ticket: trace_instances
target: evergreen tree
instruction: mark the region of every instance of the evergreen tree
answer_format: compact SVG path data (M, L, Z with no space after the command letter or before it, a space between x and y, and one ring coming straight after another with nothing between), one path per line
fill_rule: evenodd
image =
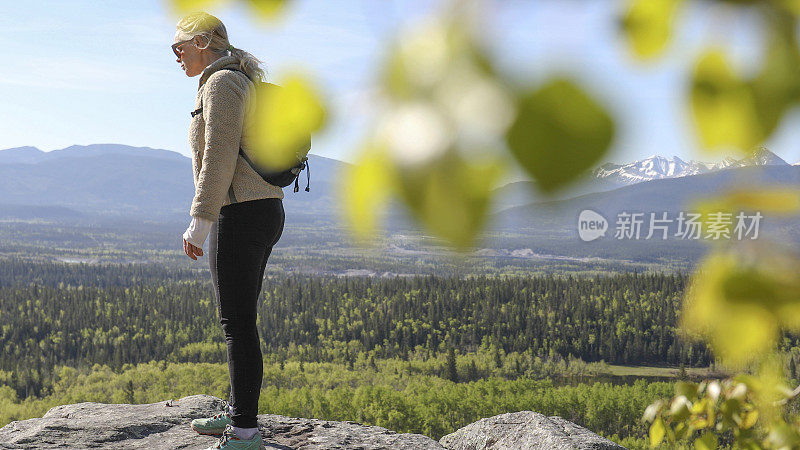
M124 402L128 404L134 404L135 401L134 396L134 386L132 380L128 380L128 382L125 387L124 390Z
M446 362L447 370L447 375L448 379L454 382L458 383L458 376L456 364L456 360L455 351L454 347L450 346L448 350Z
M494 348L494 358L495 366L498 368L502 368L503 364L502 357L499 349L496 345Z
M469 381L473 381L478 379L479 377L478 370L474 359L472 359L470 364L468 367L468 372L467 377Z

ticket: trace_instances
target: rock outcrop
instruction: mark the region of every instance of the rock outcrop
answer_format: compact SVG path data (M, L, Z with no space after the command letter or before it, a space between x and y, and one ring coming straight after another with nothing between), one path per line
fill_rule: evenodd
M342 422L289 417L269 414L258 415L262 435L268 449L345 449L538 449L620 449L617 445L558 417L549 418L529 411L523 411L482 419L442 438L439 442L421 434L399 433L377 426L369 426L350 421ZM193 395L174 401L135 405L85 402L51 408L43 417L12 422L0 429L0 448L14 449L89 448L128 449L203 449L215 444L217 437L198 435L188 426L193 418L210 416L220 411L223 404L221 399L206 395Z
M438 442L447 449L456 450L515 450L519 449L538 450L615 450L624 448L617 444L558 416L549 417L530 411L520 411L481 419L441 438Z

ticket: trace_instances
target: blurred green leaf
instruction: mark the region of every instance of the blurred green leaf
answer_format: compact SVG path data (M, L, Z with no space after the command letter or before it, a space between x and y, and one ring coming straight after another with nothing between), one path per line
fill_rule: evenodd
M434 234L443 238L460 251L470 250L478 233L484 226L490 204L491 191L495 182L502 171L502 166L494 160L468 160L459 155L455 150L450 150L440 157L421 165L396 167L399 193L415 218Z
M767 442L773 446L772 448L783 449L793 449L800 446L800 437L795 429L787 424L779 424L772 428L767 438Z
M614 136L614 121L603 107L572 82L564 79L555 79L535 91L522 95L519 101L517 118L508 131L506 137L508 146L514 156L524 169L537 181L540 188L547 192L555 190L575 180L598 162L607 151Z
M347 167L339 179L340 197L344 201L345 220L349 225L359 243L363 244L372 240L376 233L377 221L385 203L388 198L393 187L393 176L391 167L384 150L368 146L355 163Z
M739 426L743 429L747 429L751 428L755 425L758 420L759 414L757 410L753 410L744 413L742 422Z
M777 0L776 2L779 6L783 8L784 11L794 16L800 15L800 0Z
M796 315L800 308L800 272L797 259L789 255L764 250L757 260L747 259L733 252L719 252L710 254L699 266L687 291L682 323L685 330L708 337L717 355L724 363L734 366L739 366L760 358L773 349L781 327L798 330L800 323Z
M642 418L644 421L651 422L656 418L663 406L663 400L659 400L647 406Z
M717 438L713 432L705 432L702 436L695 440L694 444L695 450L715 450L717 447Z
M760 304L769 309L780 307L783 302L789 301L796 296L783 291L783 286L753 267L746 267L729 271L721 281L720 293L730 304Z
M721 402L719 409L720 409L721 415L723 422L726 426L738 425L737 418L741 410L742 406L742 401L736 398L729 398Z
M722 50L711 50L701 56L696 65L692 77L690 96L692 117L702 145L706 149L728 148L733 147L747 152L764 138L764 132L760 127L753 94L744 81L735 74Z
M383 83L390 95L399 100L407 100L415 96L428 97L429 91L435 87L458 62L464 64L477 63L480 68L480 52L469 38L465 24L454 22L449 17L428 20L401 34L388 53L388 58L384 64L382 72Z
M712 254L700 264L687 292L682 319L684 329L709 337L716 354L727 364L740 365L749 361L754 357L769 350L777 337L777 325L774 315L757 303L731 303L725 294L725 286L734 276L737 266L737 259L729 255L721 254Z
M382 72L382 98L386 107L376 122L376 139L386 149L397 184L393 188L415 218L428 230L461 251L469 250L486 221L493 183L504 169L495 149L502 147L506 131L514 116L514 102L507 90L505 80L494 71L491 60L476 38L467 2L450 2L447 8L400 33L392 46Z
M682 0L628 0L628 8L622 20L622 28L634 54L638 57L644 59L654 58L662 53L666 47L673 33L674 19Z
M762 213L783 214L794 214L800 211L800 189L779 186L777 187L755 187L748 189L737 189L725 192L718 196L699 200L693 203L693 210L708 213L715 211L734 213L741 211L758 211Z
M666 428L663 419L659 418L654 421L650 427L649 432L649 441L651 447L655 447L659 445L663 440L666 434Z
M269 168L284 169L292 165L297 151L307 143L308 136L322 127L326 120L326 112L322 98L311 82L301 75L295 74L286 78L280 86L262 84L257 87L253 121L255 131L251 136L251 142L255 151L254 158L257 163Z
M699 59L693 74L691 96L693 118L703 147L709 149L733 147L746 152L773 134L791 105L800 100L800 78L796 76L800 63L800 55L796 35L796 16L772 9L765 17L767 21L766 46L762 66L757 75L749 81L737 76L722 50L710 50ZM777 5L778 10L788 5Z
M267 19L274 19L284 11L290 0L244 0L259 17Z
M670 414L675 421L682 421L687 418L691 415L690 407L692 407L691 402L685 397L687 396L679 395L673 399L673 401L670 406Z
M775 131L783 117L789 108L800 96L800 79L797 75L800 65L800 53L795 32L796 26L796 19L776 14L772 18L767 38L768 42L764 55L763 63L759 73L750 84L754 96L757 115L764 136L769 136Z
M695 398L698 394L698 386L696 383L680 381L675 384L675 392L677 396L684 396L690 399Z
M173 12L182 14L199 10L203 10L218 6L221 4L227 3L231 0L167 0L168 3Z

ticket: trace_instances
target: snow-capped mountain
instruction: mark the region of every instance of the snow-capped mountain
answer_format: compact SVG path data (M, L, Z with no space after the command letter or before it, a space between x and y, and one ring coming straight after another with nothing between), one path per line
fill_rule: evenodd
M767 149L762 147L752 155L741 159L728 157L718 163L710 163L691 160L687 162L676 156L670 159L657 155L653 155L641 160L626 164L619 164L607 163L592 171L596 178L627 185L656 179L681 177L706 173L729 168L751 166L764 166L771 165L786 166L791 165Z

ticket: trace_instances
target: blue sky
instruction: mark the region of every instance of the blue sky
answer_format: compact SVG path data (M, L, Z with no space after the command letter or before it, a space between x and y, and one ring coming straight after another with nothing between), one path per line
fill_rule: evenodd
M0 73L0 149L28 145L49 151L74 144L113 143L169 149L189 155L187 139L189 115L197 88L197 78L186 78L170 50L177 19L162 0L119 1L40 0L25 2L4 2L0 9L0 39L4 42L5 64ZM496 0L487 17L486 36L501 67L523 84L534 86L554 74L567 74L579 80L617 116L619 127L614 146L605 161L624 162L656 154L709 161L722 159L726 154L701 153L696 146L686 114L684 87L694 57L708 43L725 45L743 71L758 64L760 46L757 21L730 8L696 5L684 12L673 43L663 59L646 64L633 60L615 30L615 17L623 2L562 0L550 1ZM374 89L375 71L392 34L403 25L419 19L435 5L434 1L356 0L347 1L297 0L279 23L267 24L257 21L237 2L208 10L225 22L232 43L264 60L272 80L292 70L304 70L316 80L331 100L333 119L324 133L315 138L313 153L351 161L372 113L368 96ZM790 163L800 161L800 112L795 110L767 146Z

